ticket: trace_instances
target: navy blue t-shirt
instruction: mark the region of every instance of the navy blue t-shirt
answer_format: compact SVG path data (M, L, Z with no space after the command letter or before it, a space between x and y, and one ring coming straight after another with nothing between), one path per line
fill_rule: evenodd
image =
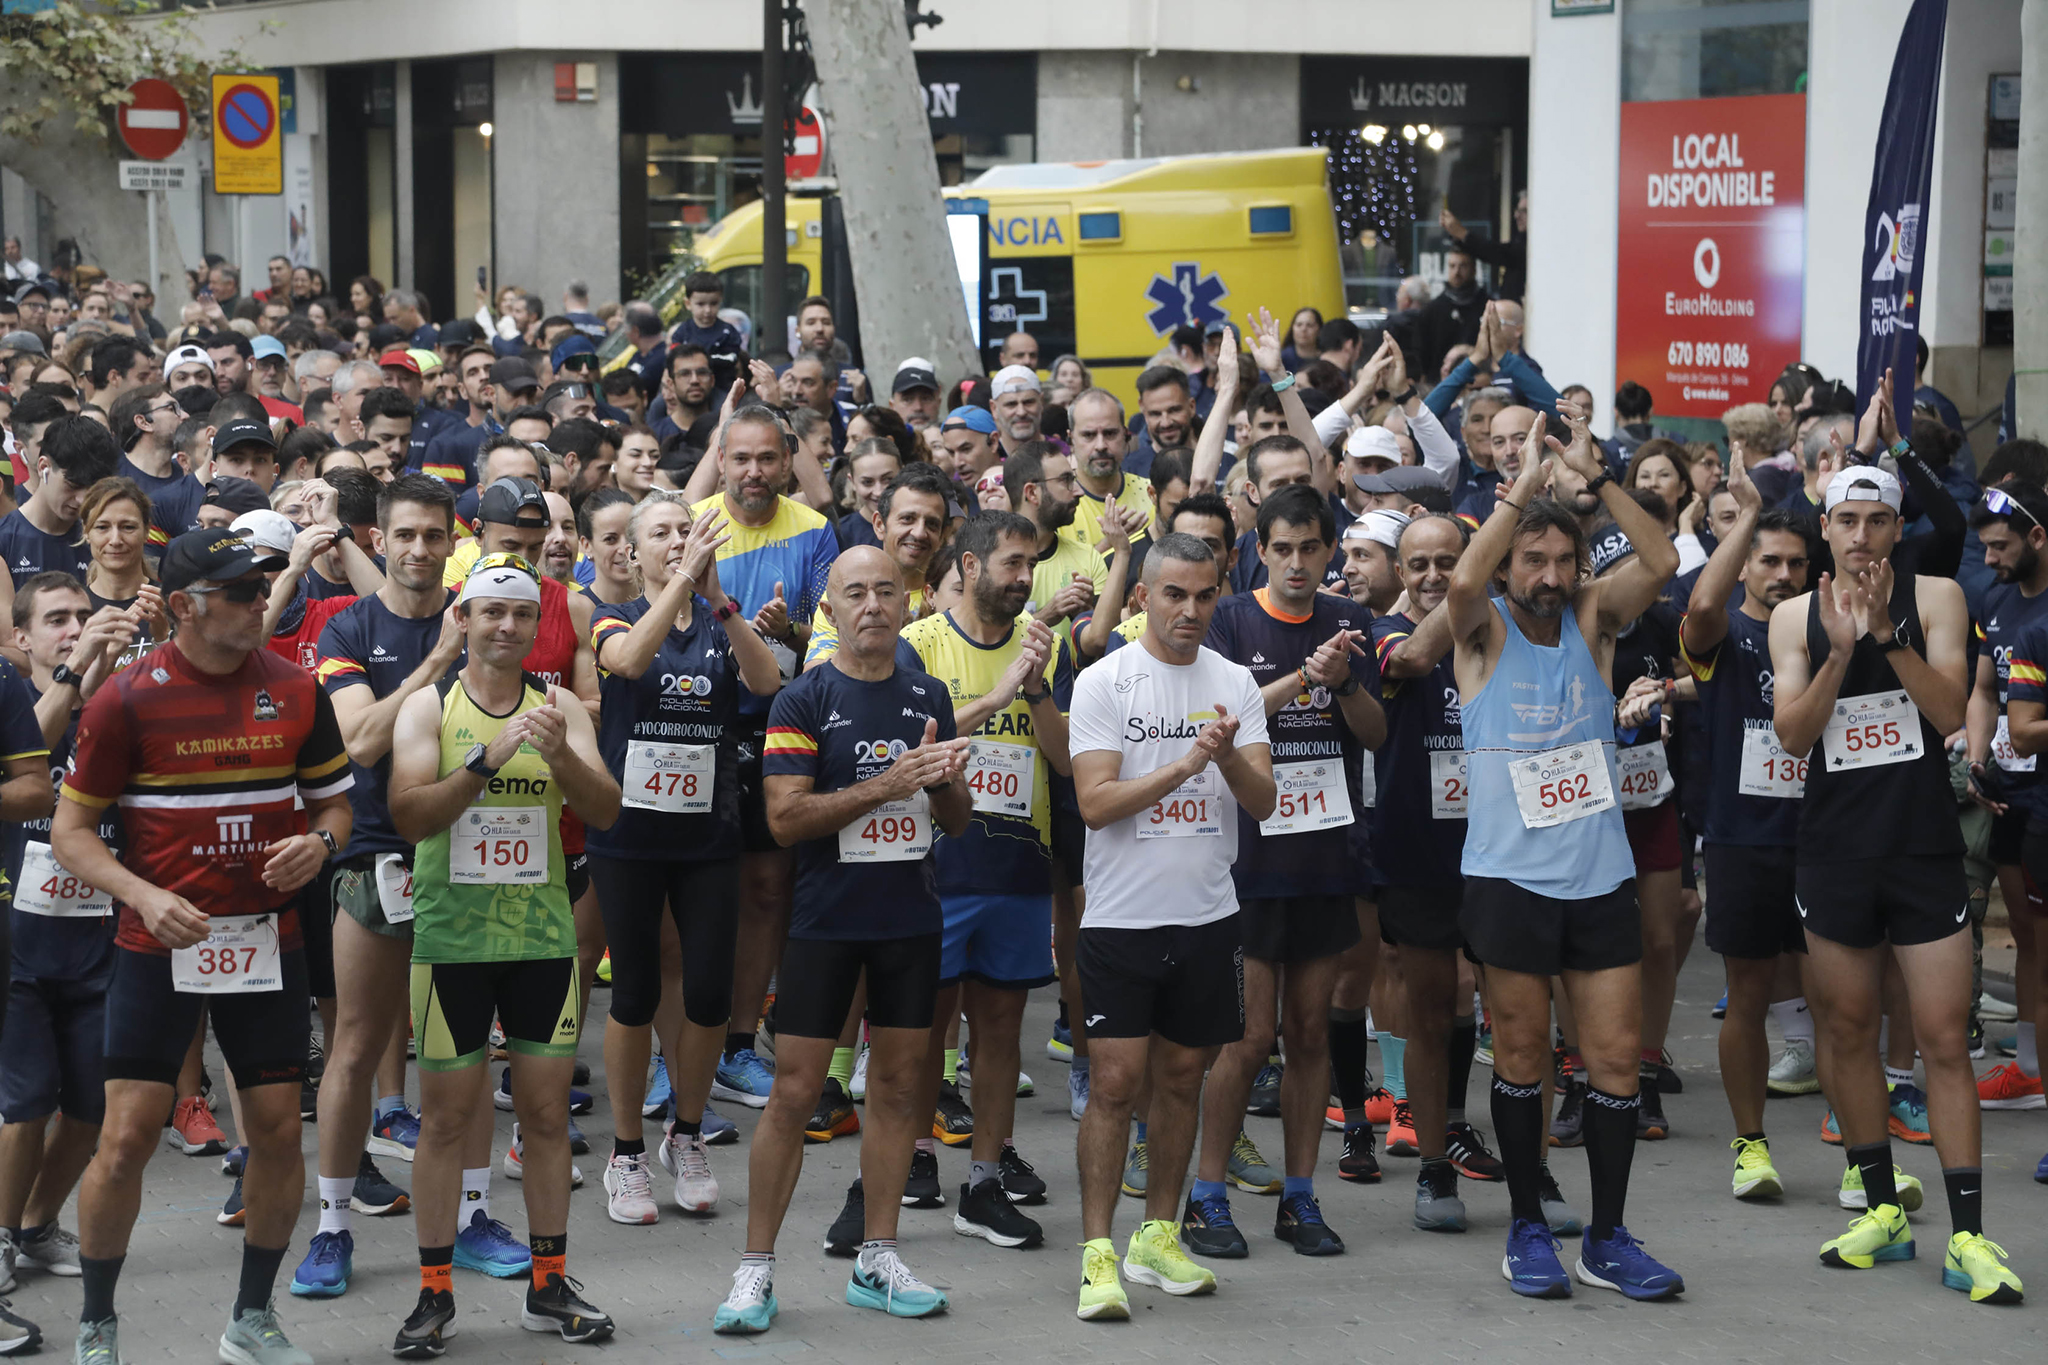
M30 521L25 513L27 499L17 509L0 520L0 553L17 588L37 574L48 571L60 571L72 574L84 583L92 564L91 552L75 526L58 535L47 534Z
M889 678L874 683L851 678L829 660L802 673L777 694L769 711L762 776L810 776L818 793L843 790L883 774L902 752L921 743L926 722L935 720L940 741L956 738L953 707L945 684L898 664ZM796 880L789 937L838 941L891 939L940 932L942 919L933 855L902 861L841 861L841 834L836 832L796 846ZM857 833L875 823L878 839L890 832L878 823L887 817L871 812L848 826Z
M833 525L842 552L860 546L871 546L881 549L881 542L873 528L872 521L862 512L856 511L839 516Z
M1465 781L1460 771L1463 753L1460 694L1455 676L1453 651L1448 648L1429 673L1415 678L1394 678L1385 673L1385 661L1419 624L1403 613L1376 618L1372 624L1374 652L1381 669L1381 695L1389 736L1374 755L1377 795L1373 818L1374 864L1384 884L1414 886L1459 882L1467 822L1460 812L1466 808Z
M1802 798L1745 794L1740 791L1745 731L1762 731L1762 741L1774 742L1774 677L1769 646L1769 622L1755 620L1740 608L1743 592L1739 587L1727 610L1728 634L1716 649L1699 658L1687 651L1683 657L1696 682L1709 753L1704 835L1710 843L1787 848L1797 846ZM1777 777L1786 778L1805 768L1805 761L1787 757L1771 759Z
M419 618L399 618L374 594L344 608L324 627L318 642L317 678L331 698L358 684L368 686L377 700L391 695L433 650L442 629L442 613ZM387 805L391 758L388 752L370 769L350 760L355 781L349 792L354 823L343 857L411 850L412 846L395 833Z
M2022 633L2030 626L2048 621L2048 591L2029 598L2019 583L1995 582L1986 590L1980 628L1984 636L1981 649L1989 651L1994 665L1999 717L2006 715L2013 651ZM2040 762L2037 758L2027 769L2015 768L1998 762L1996 748L1986 764L1998 769L1997 782L2023 804L2035 805L2031 789L2041 786Z
M178 470L168 477L159 477L143 471L123 455L117 462L117 475L133 480L150 499L151 509L150 520L152 527L161 532L166 542L197 527L197 513L204 500L206 490L193 475Z
M43 979L89 983L112 972L116 915L93 918L36 914L17 907L10 910L12 931L12 976L16 979ZM0 676L0 747L10 753L43 746L32 709L42 694L7 666ZM48 817L0 826L8 883L18 888L27 843L49 843L52 819ZM57 746L48 753L52 786L59 784L70 761L76 737L77 712L73 713ZM118 857L121 852L121 826L118 803L103 809L97 832Z
M1241 534L1236 545L1236 560L1230 572L1232 594L1247 594L1268 584L1268 572L1260 555L1257 531L1253 530ZM1346 587L1342 569L1344 557L1341 550L1332 554L1322 584L1340 589Z
M1350 853L1349 826L1362 818L1358 786L1363 751L1329 689L1317 685L1267 718L1273 766L1283 796L1317 775L1316 769L1341 770L1327 775L1331 785L1341 788L1353 814L1349 823L1280 834L1263 834L1258 820L1239 808L1239 856L1232 873L1240 899L1367 894L1370 889ZM1339 630L1369 631L1369 612L1348 599L1317 592L1309 617L1282 616L1263 590L1220 600L1203 643L1227 659L1245 666L1261 688L1294 671ZM1366 689L1378 685L1377 665L1369 654L1351 655L1351 676ZM1303 796L1310 805L1309 819L1334 811L1328 791L1319 796Z
M657 654L637 680L601 670L599 750L609 771L621 784L625 803L610 830L588 829L587 851L609 858L696 862L736 856L741 852L736 737L740 683L728 635L702 598L695 598L687 632L671 625ZM595 608L592 631L594 645L626 634L652 607L643 595L630 601ZM712 746L709 792L699 799L695 787L703 778L694 771L676 772L665 763L680 756L669 746ZM706 801L709 809L654 809L634 804ZM629 749L636 748L640 758L628 783Z

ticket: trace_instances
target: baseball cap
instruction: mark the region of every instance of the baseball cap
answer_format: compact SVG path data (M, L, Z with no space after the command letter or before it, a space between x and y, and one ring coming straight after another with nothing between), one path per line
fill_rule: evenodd
M541 596L537 572L522 558L508 552L483 556L471 569L457 599L458 603L466 603L476 598L496 598L539 603Z
M211 373L214 367L210 355L203 347L188 344L175 348L169 353L164 362L162 372L163 379L167 382L173 371L180 366L190 363L203 364Z
M524 357L503 357L494 362L489 373L489 379L494 388L502 388L514 394L539 389L538 378L531 364Z
M230 420L216 431L213 442L213 448L216 453L223 452L244 444L258 444L268 450L275 451L277 443L267 421L247 417Z
M569 357L577 355L597 355L597 349L591 338L580 333L572 333L557 343L550 353L550 364L559 370Z
M1379 509L1368 512L1347 526L1341 539L1365 539L1379 543L1390 549L1397 549L1400 535L1411 519L1407 514L1387 509Z
M1825 511L1831 513L1841 502L1856 500L1880 501L1896 513L1902 509L1902 489L1897 477L1874 465L1851 465L1838 470L1830 479L1825 492Z
M993 436L997 429L992 414L987 410L977 406L967 405L956 408L945 417L941 424L941 431L958 427Z
M1393 432L1382 426L1366 426L1354 430L1346 439L1344 451L1347 458L1385 460L1391 465L1400 466L1403 456L1398 440Z
M441 325L437 328L439 344L443 346L466 346L483 341L483 333L475 322L469 319L456 319Z
M380 368L397 368L415 375L422 373L419 361L406 349L400 348L386 351L380 355L377 362Z
M275 359L282 360L287 358L286 348L274 336L259 335L251 340L252 360Z
M1353 483L1360 491L1372 494L1408 494L1430 489L1444 491L1445 484L1435 473L1425 467L1398 465L1370 474L1353 476Z
M29 281L16 290L12 297L17 306L33 294L41 297L47 302L51 296L51 289L39 281Z
M430 373L441 368L443 362L437 353L427 348L409 348L407 352L418 364L423 375Z
M230 524L230 529L246 536L253 546L277 553L285 553L289 551L298 533L298 527L281 513L266 507L240 514Z
M894 377L891 390L892 395L899 394L918 388L928 389L936 393L939 387L935 369L931 362L920 357L911 357L902 362Z
M258 510L269 510L268 499L259 486L250 480L232 476L222 476L206 486L207 490L202 505L219 507L238 515Z
M1208 323L1204 329L1204 338L1220 336L1230 324L1227 318L1218 318Z
M488 486L478 498L477 523L532 526L549 524L550 515L544 496L534 483L506 475ZM521 514L530 511L537 513L538 521L521 521Z
M41 340L35 333L27 331L12 331L0 336L0 350L47 355L47 351Z
M188 532L171 541L161 559L159 573L162 589L167 592L182 590L199 581L223 582L239 578L252 571L273 572L285 568L289 560L283 555L261 551L250 539L232 529L224 530L216 528Z
M1009 365L999 370L991 380L991 398L1000 397L1012 392L1025 391L1037 392L1041 390L1040 380L1034 371L1022 365Z

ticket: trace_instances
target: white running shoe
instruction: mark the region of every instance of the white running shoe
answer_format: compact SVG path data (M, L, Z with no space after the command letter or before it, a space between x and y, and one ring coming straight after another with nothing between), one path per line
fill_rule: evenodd
M686 1136L671 1132L664 1137L660 1151L661 1164L675 1177L674 1200L684 1212L702 1214L715 1211L721 1190L710 1166L707 1147L701 1134Z
M630 1155L615 1154L608 1160L602 1181L608 1197L608 1215L615 1222L630 1225L652 1225L658 1221L658 1211L652 1192L651 1179L644 1152Z

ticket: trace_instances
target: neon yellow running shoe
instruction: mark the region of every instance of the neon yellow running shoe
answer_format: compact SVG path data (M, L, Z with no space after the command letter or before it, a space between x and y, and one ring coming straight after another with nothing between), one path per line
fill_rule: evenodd
M1124 1320L1129 1318L1129 1299L1119 1280L1117 1272L1118 1259L1108 1238L1091 1240L1083 1245L1083 1279L1076 1316L1083 1320Z
M1820 1254L1821 1263L1838 1268L1872 1268L1877 1262L1911 1260L1916 1255L1915 1244L1904 1213L1897 1205L1882 1205L1852 1221L1843 1235L1824 1244Z
M1847 1210L1867 1210L1867 1198L1860 1168L1852 1163L1846 1169L1838 1195L1838 1205ZM1908 1174L1894 1164L1894 1184L1900 1208L1907 1213L1917 1212L1922 1206L1924 1201L1924 1187L1919 1179Z
M1122 1269L1125 1280L1160 1288L1173 1295L1183 1296L1211 1293L1216 1287L1216 1277L1211 1271L1188 1258L1177 1241L1175 1224L1166 1220L1148 1220L1131 1235Z
M1949 1240L1942 1277L1945 1287L1968 1292L1972 1303L2017 1304L2024 1298L2021 1282L2003 1263L2008 1253L1980 1233L1958 1233Z
M1739 1199L1761 1199L1779 1197L1783 1192L1782 1179L1772 1163L1767 1140L1737 1137L1730 1144L1736 1155L1732 1183L1733 1195Z
M612 980L612 970L608 950L602 958L595 973L596 979L609 985Z

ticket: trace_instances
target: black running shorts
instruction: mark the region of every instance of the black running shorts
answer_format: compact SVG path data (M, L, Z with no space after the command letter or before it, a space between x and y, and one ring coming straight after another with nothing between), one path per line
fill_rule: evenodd
M1711 951L1727 958L1770 960L1785 952L1805 952L1805 937L1797 904L1796 849L1790 848L1709 843L1704 846L1709 897L1705 906L1705 940Z
M1462 878L1432 884L1388 885L1379 888L1377 905L1381 940L1398 946L1454 952L1464 945L1459 921L1463 892Z
M1347 894L1240 900L1240 917L1245 957L1273 964L1304 963L1341 954L1357 944L1361 938L1355 897Z
M1145 1038L1155 1032L1170 1042L1187 1047L1211 1047L1241 1040L1244 1029L1242 940L1239 914L1200 925L1147 928L1081 927L1076 955L1086 1032L1093 1038Z
M1468 877L1459 916L1460 929L1474 959L1487 966L1531 975L1552 976L1564 971L1597 971L1639 964L1642 956L1641 920L1633 878L1603 895L1580 899L1545 897L1504 879Z
M1970 896L1961 856L1897 856L1798 866L1796 874L1796 908L1807 933L1853 948L1871 948L1883 943L1905 946L1938 941L1970 929Z
M867 975L867 1019L871 1028L929 1029L933 1025L942 954L942 933L936 932L908 937L864 940L788 939L777 976L776 1021L778 1034L817 1039L838 1037L846 1022L863 969Z
M279 990L204 994L179 992L174 988L171 957L116 946L113 975L106 994L105 1073L108 1080L139 1080L174 1086L204 1010L238 1089L270 1084L298 1084L305 1074L310 1040L309 984L303 948L284 949L280 954L281 986Z

